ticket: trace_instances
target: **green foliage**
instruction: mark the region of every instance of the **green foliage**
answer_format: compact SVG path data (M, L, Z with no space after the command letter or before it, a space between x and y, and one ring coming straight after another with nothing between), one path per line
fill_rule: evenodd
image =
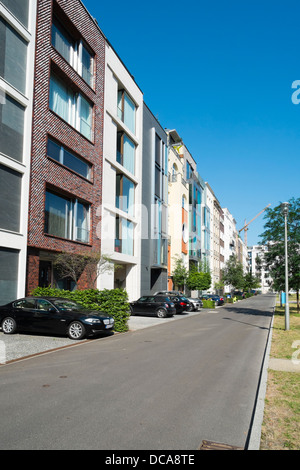
M267 209L265 216L266 222L264 226L265 232L259 236L263 239L261 243L268 246L268 251L265 253L264 260L269 270L270 274L273 279L273 285L276 290L284 290L285 286L285 250L284 246L285 234L285 224L284 217L281 212L281 203L273 209ZM288 201L289 205L289 210L287 218L288 259L289 277L289 287L299 291L300 287L300 252L299 248L300 244L300 198L292 198Z
M187 287L191 290L207 290L210 288L211 282L211 276L209 272L198 272L198 271L194 269L189 272L189 273L186 284L187 284Z
M67 298L79 303L85 308L95 310L102 311L111 316L115 319L115 331L123 332L128 330L128 319L130 315L130 311L127 292L123 289L114 289L110 290L106 289L100 291L96 289L79 290L71 291L47 287L48 288L37 287L31 294L35 296L50 296Z
M207 308L214 309L215 307L215 301L211 300L202 300L203 304L203 308Z
M244 280L243 269L242 263L240 263L235 255L231 255L229 259L226 263L223 273L222 279L223 281L226 285L230 285L234 288L238 290L244 289L243 288L244 284Z
M180 257L177 257L175 261L175 268L172 275L174 284L179 290L184 290L184 286L188 275L188 273L183 261Z

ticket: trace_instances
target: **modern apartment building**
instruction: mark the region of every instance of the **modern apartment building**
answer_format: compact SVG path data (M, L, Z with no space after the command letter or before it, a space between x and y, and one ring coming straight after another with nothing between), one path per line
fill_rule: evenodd
M221 219L222 211L221 206L215 194L210 185L206 182L207 205L209 206L210 210L211 219L210 230L210 247L211 247L209 256L210 262L209 262L212 279L212 287L221 280L221 269L223 269L223 263L221 268L222 260L224 263L224 257L221 253L221 249L224 243L221 237L224 232L224 227L222 227Z
M253 276L259 278L261 286L260 289L262 293L267 293L272 289L272 285L273 281L270 275L268 270L266 268L264 261L264 255L268 248L264 245L256 245L248 247L248 270Z
M168 136L168 178L169 182L168 187L168 233L169 237L168 256L168 289L173 289L172 274L176 266L176 259L182 259L185 267L189 270L189 186L185 178L185 160L182 151L183 144L179 135L175 129L166 131Z
M74 282L69 278L61 278L54 265L55 254L62 252L83 254L101 251L100 239L96 232L101 220L99 210L101 206L102 180L104 78L105 66L105 39L97 24L79 0L45 0L37 2L37 12L33 118L28 238L27 293L37 286L51 285L63 288L74 288ZM78 282L78 287L94 287L84 271Z
M141 262L141 295L152 293L161 290L166 290L168 287L168 273L167 269L168 265L168 138L165 131L144 102L143 109L143 156L142 179L142 206L143 210L142 217Z
M33 80L37 0L0 0L0 42L1 46L0 59L0 306L12 300L25 294L26 264L28 209L30 166L32 113L33 97Z
M101 230L99 234L102 240L101 252L110 258L111 262L117 269L101 273L98 279L98 289L126 288L130 300L135 300L140 295L141 275L141 246L142 228L142 160L143 118L143 94L131 75L110 44L106 41L105 52L105 84L104 117L103 171L102 204L101 214L102 218Z

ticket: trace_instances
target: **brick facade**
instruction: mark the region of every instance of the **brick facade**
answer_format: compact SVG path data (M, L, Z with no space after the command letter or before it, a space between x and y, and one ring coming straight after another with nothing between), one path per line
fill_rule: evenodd
M105 58L105 38L83 5L79 0L39 0L37 14L36 59L35 66L32 149L28 236L27 293L39 284L39 253L55 253L63 251L78 253L100 250L101 246L99 233L102 180L103 136L103 113ZM45 198L46 188L58 191L61 195L71 196L90 204L90 243L83 243L53 236L44 233L45 219ZM93 141L89 140L49 109L49 88L51 71L62 78L74 91L78 92L93 104ZM68 28L73 36L83 39L94 53L94 88L92 89L75 70L57 51L51 44L51 28L54 8L56 14ZM90 182L63 165L47 157L47 142L48 136L52 137L67 149L92 164L92 176ZM83 277L78 287L88 287Z

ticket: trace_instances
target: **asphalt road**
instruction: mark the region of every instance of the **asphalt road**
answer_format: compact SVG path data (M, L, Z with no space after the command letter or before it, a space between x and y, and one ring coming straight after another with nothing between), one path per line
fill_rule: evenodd
M265 348L270 327L275 297L268 295L263 295L207 312L124 334L120 334L88 342L0 367L0 400L1 406L0 449L50 449L159 450L196 450L204 439L244 448L249 433Z

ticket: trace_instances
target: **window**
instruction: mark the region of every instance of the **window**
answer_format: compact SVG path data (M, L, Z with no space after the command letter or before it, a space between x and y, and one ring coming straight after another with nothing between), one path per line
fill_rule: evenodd
M45 233L56 236L86 243L89 243L89 216L90 208L89 204L81 202L77 199L67 198L50 191L46 191L45 216Z
M26 27L28 26L29 1L30 0L1 0L2 2L15 17Z
M2 18L0 18L0 39L2 52L0 56L0 75L9 83L18 90L24 94L26 89L26 68L27 44L21 36Z
M20 215L21 193L21 189L22 175L11 169L0 164L0 229L4 229L10 231L19 232L20 228Z
M134 103L129 96L125 91L126 90L119 90L118 93L118 116L121 120L128 128L132 133L135 133L135 117L136 107Z
M116 207L126 212L131 215L133 215L134 209L134 190L135 186L133 182L123 175L117 173L116 178Z
M126 134L122 132L118 132L117 137L117 161L126 169L133 174L135 173L135 144L130 140Z
M69 64L73 66L74 60L73 62L73 57L74 43L72 39L67 32L63 27L58 21L54 19L52 26L52 44L56 49L66 60Z
M8 95L6 93L3 100L0 100L0 152L1 152L11 157L20 162L23 160L23 148L24 126L24 120L25 108Z
M156 164L155 167L155 195L160 198L161 198L161 172L158 166Z
M63 82L54 75L52 75L50 81L50 109L57 114L87 138L92 141L92 113L93 107L80 93L76 93Z
M60 22L55 17L52 26L52 44L55 48L65 59L80 75L92 88L94 84L93 74L94 60L94 55L87 47L82 40L74 40Z
M116 226L115 247L115 251L118 252L129 255L133 255L133 223L121 217L116 216Z
M67 150L62 146L52 140L52 139L48 138L47 149L47 155L53 159L69 168L82 176L87 179L91 179L91 165Z
M18 278L19 251L11 249L0 247L0 305L3 305L17 298Z
M14 302L14 308L21 309L35 309L35 299L24 299Z
M49 312L55 310L54 306L48 301L43 299L36 299L36 308L39 310Z

